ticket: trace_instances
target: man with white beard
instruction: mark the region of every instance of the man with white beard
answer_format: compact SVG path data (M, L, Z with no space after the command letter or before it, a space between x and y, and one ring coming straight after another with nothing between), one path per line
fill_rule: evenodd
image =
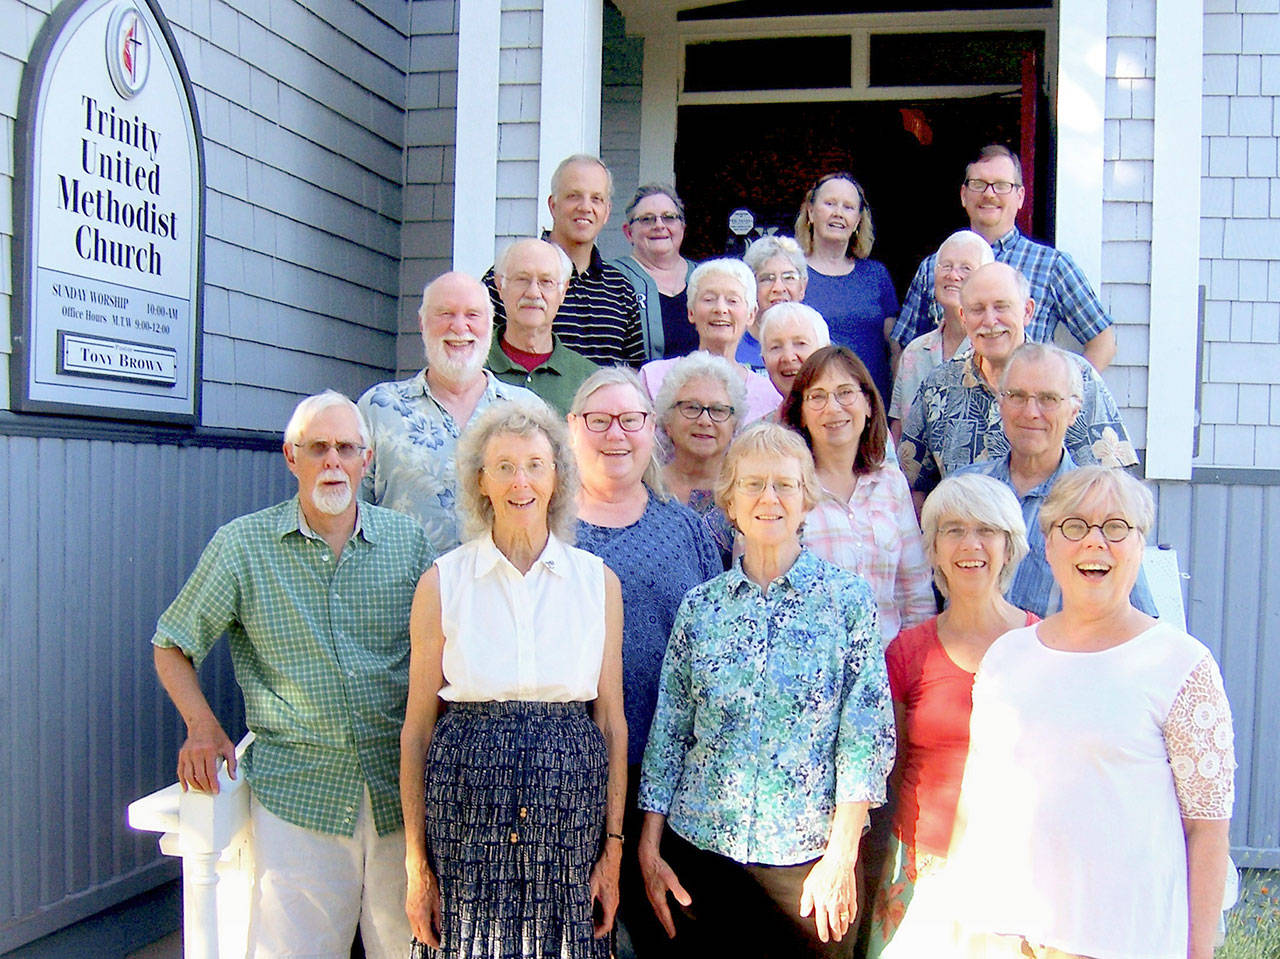
M255 868L248 954L259 957L293 955L348 956L358 925L367 957L403 956L411 932L403 909L405 844L398 789L399 732L407 703L410 611L417 581L434 557L421 526L400 513L361 502L353 495L370 460L366 428L354 403L340 393L328 391L301 401L284 432L283 457L298 482L298 494L285 502L233 520L215 533L191 576L159 621L152 643L158 676L186 724L187 738L178 756L177 775L182 788L217 792L220 761L233 779L237 773L234 746L203 696L196 670L223 633L228 633L235 677L244 694L246 722L255 737L242 762L250 786Z
M425 288L418 316L428 366L409 379L379 383L364 393L358 404L369 428L372 459L359 491L363 499L409 514L420 523L437 555L451 550L460 543L455 513L456 491L455 451L458 439L473 415L499 399L535 399L529 390L505 384L484 369L492 340L493 308L486 288L478 280L459 272L444 273Z

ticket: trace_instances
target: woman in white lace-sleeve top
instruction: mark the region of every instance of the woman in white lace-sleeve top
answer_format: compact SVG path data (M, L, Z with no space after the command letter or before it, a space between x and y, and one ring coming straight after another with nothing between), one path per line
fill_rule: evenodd
M921 902L922 888L885 956L948 955L975 957L1063 956L1102 959L1210 959L1224 885L1235 766L1230 712L1217 664L1199 641L1138 611L1128 601L1155 514L1151 494L1121 470L1087 466L1058 481L1039 512L1048 561L1062 590L1063 610L1034 626L1013 630L995 641L984 658L974 685L970 745L948 867L931 890L927 908Z

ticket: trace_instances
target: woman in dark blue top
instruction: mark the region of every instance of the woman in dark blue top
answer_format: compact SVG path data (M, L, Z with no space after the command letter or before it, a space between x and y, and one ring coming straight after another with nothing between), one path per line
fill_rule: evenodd
M623 603L623 686L628 735L628 800L625 814L620 917L640 958L668 955L670 943L649 906L638 864L637 849L642 816L635 807L640 765L656 703L661 666L678 606L688 590L722 572L721 560L707 528L692 510L667 498L654 452L656 424L653 407L635 372L614 366L596 371L578 390L569 415L570 435L581 478L576 546L600 556L621 581Z
M880 262L868 259L875 239L871 216L863 188L845 171L824 175L807 194L796 222L795 235L806 255L808 266L808 282L803 302L817 309L828 323L832 343L850 347L865 364L883 398L891 395L892 378L886 336L900 307L887 270Z

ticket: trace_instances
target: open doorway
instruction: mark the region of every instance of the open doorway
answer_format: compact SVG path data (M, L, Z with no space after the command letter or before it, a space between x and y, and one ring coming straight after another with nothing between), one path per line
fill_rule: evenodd
M968 225L958 199L964 165L984 143L999 142L1019 148L1022 110L1018 94L970 98L680 106L675 151L676 179L689 211L684 251L698 259L724 254L732 246L727 217L741 206L751 210L758 225L790 235L805 191L822 173L848 169L864 186L872 209L876 238L872 256L886 264L901 298L917 266L950 232ZM1036 182L1043 186L1034 194L1033 234L1047 238L1052 236L1050 184L1051 152L1044 104L1037 112Z

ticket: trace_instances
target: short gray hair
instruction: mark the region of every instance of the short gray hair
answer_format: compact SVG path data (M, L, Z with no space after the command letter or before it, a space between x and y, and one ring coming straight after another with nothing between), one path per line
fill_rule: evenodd
M569 415L575 417L580 416L591 395L603 388L618 385L628 386L636 393L638 408L655 417L654 406L641 380L633 369L623 366L601 367L583 381L574 396ZM642 477L642 482L662 500L671 499L662 476L662 467L657 457L657 445L655 436L654 448Z
M805 304L792 301L784 301L775 304L764 311L759 324L759 342L763 348L772 326L788 319L802 320L811 327L815 336L815 349L830 345L830 333L828 324L817 310Z
M1032 363L1055 359L1063 365L1068 379L1068 397L1082 403L1084 389L1082 372L1079 365L1068 352L1053 344L1036 342L1028 340L1014 350L1001 376L998 386L1001 391L1005 389L1011 371L1017 363L1025 362Z
M568 156L558 164L553 173L550 182L550 190L552 195L558 194L561 180L566 169L574 165L596 165L606 173L608 195L611 201L614 191L614 187L612 173L606 164L599 158L593 155L581 153Z
M933 568L934 581L943 597L949 598L949 586L945 575L936 565L936 536L946 520L957 520L997 528L1005 534L1005 562L998 575L998 587L1001 593L1007 592L1019 563L1029 552L1025 523L1018 500L1006 485L990 477L977 473L964 473L945 477L926 499L921 512L921 521L926 558Z
M572 261L558 245L542 239L529 237L517 239L508 244L502 251L495 262L494 271L495 276L507 277L510 257L519 246L526 243L535 243L544 245L556 253L560 269L562 283L566 283L571 279L573 267Z
M297 404L285 428L283 436L284 442L290 444L297 444L313 418L326 409L333 407L343 407L349 409L353 414L361 442L366 448L370 444L368 428L363 416L354 402L347 396L330 388L322 392L305 398Z
M762 454L772 459L789 457L800 463L803 509L806 513L819 503L821 490L811 451L803 439L792 430L780 424L759 420L747 426L731 445L724 458L715 491L715 502L727 516L734 487L738 478L738 464L744 457L755 454Z
M728 359L704 351L696 351L671 363L654 401L658 426L665 431L667 421L674 410L679 393L691 380L706 379L717 382L724 387L734 412L730 418L736 432L746 411L746 387L739 372Z
M937 249L936 255L939 259L943 250L949 247L967 247L977 250L979 261L979 266L994 262L994 253L990 244L982 235L970 229L964 229L955 232L946 238Z
M752 242L743 255L743 260L753 273L757 274L768 260L781 256L787 258L806 282L808 278L808 268L805 255L799 244L794 238L783 235L765 235Z
M697 299L701 285L709 276L718 275L726 276L736 281L742 286L744 295L752 310L757 308L757 293L755 276L743 261L732 258L719 258L703 262L694 269L687 282L687 301L691 309Z
M639 186L624 212L625 220L630 221L635 209L642 200L650 196L660 195L668 197L672 202L678 214L683 218L685 214L685 205L672 186L664 183L650 183Z
M1038 520L1041 531L1047 540L1051 530L1063 520L1075 514L1083 502L1096 491L1102 495L1124 519L1136 528L1146 538L1153 527L1155 519L1154 497L1144 484L1121 469L1094 465L1089 465L1070 471L1055 483L1041 507Z
M464 540L475 539L492 531L494 520L494 505L480 489L479 480L488 443L498 437L543 435L551 446L556 474L556 485L548 505L547 526L560 540L570 544L574 542L576 527L576 502L579 484L576 462L570 450L565 424L551 408L541 401L502 400L490 404L471 421L460 438L456 452L458 487L457 511L461 522Z

